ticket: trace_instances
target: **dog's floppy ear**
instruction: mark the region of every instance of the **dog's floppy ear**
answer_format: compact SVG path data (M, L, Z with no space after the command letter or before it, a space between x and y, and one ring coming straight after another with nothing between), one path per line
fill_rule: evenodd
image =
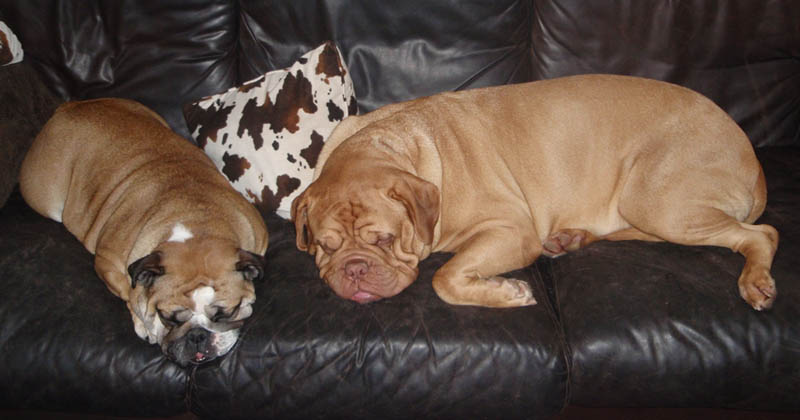
M128 266L128 272L131 279L131 288L135 288L139 283L145 287L151 287L156 277L164 274L164 269L161 265L161 253L156 251L134 262Z
M240 249L238 252L239 257L239 261L237 262L235 267L237 271L242 273L246 280L253 282L263 279L265 264L265 257L260 255Z
M439 218L440 206L440 198L438 188L433 184L411 174L405 173L400 178L388 192L390 198L400 201L406 209L420 239L426 244L432 243L435 225Z
M309 201L309 189L306 189L303 193L294 199L292 203L291 216L296 228L296 245L299 250L308 252L310 244L314 241L312 233L308 227L308 219L307 212ZM313 247L311 247L313 255Z

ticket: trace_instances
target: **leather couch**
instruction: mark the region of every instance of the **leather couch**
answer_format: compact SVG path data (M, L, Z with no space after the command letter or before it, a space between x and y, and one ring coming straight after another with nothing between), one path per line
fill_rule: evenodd
M731 114L751 138L767 175L769 202L761 221L774 225L782 236L773 271L780 292L772 311L754 312L738 295L736 283L744 258L726 249L637 242L598 243L554 260L545 258L513 274L530 282L539 305L507 310L449 306L438 299L430 286L431 275L450 256L439 253L422 262L418 281L397 297L363 306L337 298L319 279L312 257L296 249L293 224L276 216L266 216L270 237L267 278L256 286L257 300L240 342L225 359L185 370L163 358L159 349L137 338L124 303L109 293L93 271L92 256L59 224L35 214L15 192L0 212L0 408L135 416L172 416L190 411L203 418L550 418L568 405L591 407L706 407L800 412L800 285L797 264L800 257L800 11L794 1L518 0L409 0L393 2L331 0L255 1L197 0L126 1L79 0L0 0L0 13L22 42L27 62L60 100L115 96L137 99L159 112L180 135L190 138L181 110L184 103L219 92L289 63L329 39L341 48L351 73L361 113L398 101L438 92L528 81L581 73L620 73L666 80L703 92Z

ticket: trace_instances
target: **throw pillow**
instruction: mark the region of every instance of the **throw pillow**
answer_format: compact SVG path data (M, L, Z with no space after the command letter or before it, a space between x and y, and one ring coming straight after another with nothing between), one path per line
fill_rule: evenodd
M24 55L22 46L13 32L4 22L0 21L0 65L14 64L22 61Z
M290 67L270 72L225 92L207 97L184 106L184 115L189 129L197 145L203 149L234 187L258 208L264 216L274 211L283 218L289 218L292 200L302 192L311 181L318 156L324 142L338 123L357 109L353 85L339 50L332 42L328 42L302 56Z

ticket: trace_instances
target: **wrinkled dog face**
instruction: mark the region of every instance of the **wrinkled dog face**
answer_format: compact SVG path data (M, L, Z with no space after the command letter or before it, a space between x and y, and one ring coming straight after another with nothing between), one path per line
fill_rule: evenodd
M190 239L184 242L164 242L151 254L133 263L129 268L133 289L128 304L132 314L136 331L140 337L160 346L165 356L182 366L207 362L226 354L236 342L245 318L250 317L255 299L253 281L261 278L263 273L263 257L235 248L232 244L217 240Z
M361 303L367 303L398 294L416 279L418 272L417 263L429 253L435 224L438 218L438 188L410 174L399 171L392 183L385 186L369 181L361 183L330 183L320 178L294 201L292 213L297 230L297 247L315 256L320 275L338 296Z

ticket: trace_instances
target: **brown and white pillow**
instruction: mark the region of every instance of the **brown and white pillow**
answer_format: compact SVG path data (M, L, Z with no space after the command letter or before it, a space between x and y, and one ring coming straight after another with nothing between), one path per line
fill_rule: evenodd
M336 126L347 116L356 113L357 107L353 85L340 51L332 42L328 42L304 55L288 68L269 72L242 85L184 106L184 116L194 139L231 183L233 187L258 207L263 215L276 211L283 218L290 218L291 203L311 182L318 155L325 141Z
M0 21L0 65L6 65L18 63L23 60L24 55L22 46L13 32L4 22Z

